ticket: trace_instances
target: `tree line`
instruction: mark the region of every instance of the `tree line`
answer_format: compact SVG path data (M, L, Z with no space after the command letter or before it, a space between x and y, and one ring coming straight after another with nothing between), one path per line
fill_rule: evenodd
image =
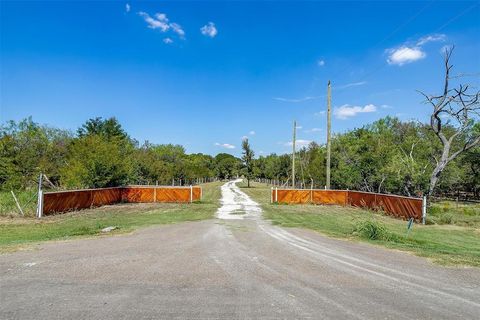
M215 156L200 153L187 155L184 146L169 144L153 144L147 141L142 144L129 136L115 118L105 119L100 118L90 119L75 132L54 128L36 123L30 118L18 122L10 121L0 126L0 188L4 190L14 190L35 188L40 172L44 173L55 186L62 189L107 187L131 184L154 184L169 185L173 183L186 185L212 179L228 179L241 176L274 180L281 184L290 185L292 166L292 154L272 154L255 158L248 141L243 141L244 153L242 159L226 153L220 153ZM419 195L428 192L430 176L436 165L435 157L442 152L442 144L428 125L412 121L404 122L396 118L387 117L365 126L332 137L332 188L409 195ZM480 188L480 147L474 147L453 159L443 172L436 190L436 194L468 193L479 198ZM296 153L297 187L310 188L323 188L325 184L326 147L313 142ZM444 132L456 130L448 127L443 128Z

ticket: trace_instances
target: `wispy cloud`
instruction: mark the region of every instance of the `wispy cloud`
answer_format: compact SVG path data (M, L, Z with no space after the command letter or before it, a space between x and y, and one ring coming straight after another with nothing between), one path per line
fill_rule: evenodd
M142 17L147 24L149 28L154 29L159 29L163 32L169 31L170 27L168 21L165 14L161 14L157 13L155 18L151 17L148 13L141 11L137 13L139 14L138 15ZM159 17L163 17L160 20Z
M341 89L345 89L350 87L361 86L367 84L367 82L365 81L360 81L362 82L357 82L349 83L344 85L338 86L333 87L332 89L336 90Z
M231 144L225 143L222 144L217 142L218 143L213 144L216 146L228 149L235 149L235 146Z
M323 131L323 129L319 128L313 128L305 130L304 131L304 132L309 133L311 133Z
M326 112L326 110L323 110L319 111L313 114L316 116L321 116L325 114Z
M213 38L218 34L218 31L214 23L212 22L207 22L209 23L200 28L201 33L206 36Z
M417 41L417 46L421 46L426 44L430 42L446 41L446 35L444 34L432 34L434 35L430 35L422 37Z
M255 135L256 133L256 132L252 130L252 131L249 132L249 135Z
M130 4L126 3L125 8L125 12L128 12L126 13L130 12L131 8Z
M296 147L302 147L307 146L313 141L309 140L299 139L295 141ZM288 146L293 146L293 142L291 141L288 142L283 145Z
M167 37L163 39L163 42L167 44L169 44L173 43L173 40L171 38Z
M173 32L177 33L178 36L183 39L185 36L185 32L179 24L175 23L171 23L170 26L172 28Z
M441 34L432 34L419 38L415 43L409 42L410 43L405 43L395 48L392 48L385 50L388 55L387 59L387 63L391 65L396 65L400 66L420 60L425 58L427 55L423 47L425 44L432 42L445 41L447 35Z
M176 34L181 39L185 39L185 32L181 26L177 23L171 22L165 13L156 13L153 18L152 16L145 12L141 11L137 14L143 18L146 23L147 23L147 27L153 29L157 29L164 33L170 31ZM168 44L174 41L170 38L165 38L163 41Z
M279 101L285 102L298 103L307 101L312 100L323 98L326 97L323 95L321 96L307 96L302 98L294 99L296 98L290 99L292 98L275 97L272 99Z
M323 59L319 59L321 60L318 60L317 64L319 65L317 66L323 67L325 65L325 61Z
M344 120L355 116L360 113L370 113L375 112L377 111L377 107L375 105L371 104L365 105L364 107L358 106L353 106L346 104L334 109L334 115L339 119L340 119Z

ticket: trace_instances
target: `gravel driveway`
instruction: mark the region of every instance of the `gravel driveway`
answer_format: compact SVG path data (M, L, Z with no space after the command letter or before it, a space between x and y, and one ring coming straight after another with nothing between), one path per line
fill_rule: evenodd
M113 236L39 244L35 250L18 252L0 256L0 319L350 319L478 319L480 312L480 270L473 268L444 268L412 255L364 244L328 238L307 230L278 228L262 220L260 207L236 186L233 181L222 186L222 204L217 213L217 219L146 228L129 235Z

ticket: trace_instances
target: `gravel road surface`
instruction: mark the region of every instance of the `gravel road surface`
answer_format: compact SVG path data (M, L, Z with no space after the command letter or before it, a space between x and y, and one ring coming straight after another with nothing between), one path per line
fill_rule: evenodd
M222 202L217 214L217 219L146 228L128 235L112 236L40 244L33 250L0 255L0 319L480 319L480 270L473 268L446 268L434 265L424 259L408 254L359 243L332 239L307 230L278 228L262 220L260 207L236 186L233 181L222 186Z

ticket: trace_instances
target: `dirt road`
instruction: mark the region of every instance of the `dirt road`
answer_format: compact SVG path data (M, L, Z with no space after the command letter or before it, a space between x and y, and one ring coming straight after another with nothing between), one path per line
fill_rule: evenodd
M479 269L445 268L433 265L424 259L407 254L358 243L331 239L310 231L275 227L261 219L261 208L238 188L232 181L222 187L222 203L215 220L147 228L130 235L41 244L39 250L19 252L0 256L0 319L264 319L477 319L480 312L480 273Z

